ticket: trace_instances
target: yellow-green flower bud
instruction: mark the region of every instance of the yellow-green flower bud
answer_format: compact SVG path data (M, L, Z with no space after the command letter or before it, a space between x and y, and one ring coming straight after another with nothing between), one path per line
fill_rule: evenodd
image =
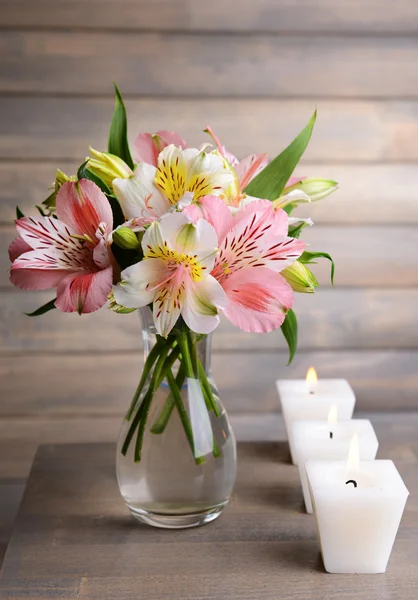
M292 186L285 189L284 191L285 195L294 190L298 190L307 194L312 202L317 201L327 196L333 192L339 187L337 181L320 178L306 178Z
M91 146L89 149L92 156L85 159L88 161L87 165L88 169L97 175L111 188L113 180L118 178L125 179L132 177L133 173L129 166L120 158L110 153L96 151Z
M59 169L56 170L55 189L56 193L62 185L67 182L71 181L75 181L78 179L74 176L67 176L64 172Z
M282 271L281 274L290 285L295 292L306 293L314 293L315 289L319 284L312 272L303 264L297 261Z
M114 231L112 235L114 243L120 247L124 249L136 249L140 247L140 242L135 232L128 227L121 226Z

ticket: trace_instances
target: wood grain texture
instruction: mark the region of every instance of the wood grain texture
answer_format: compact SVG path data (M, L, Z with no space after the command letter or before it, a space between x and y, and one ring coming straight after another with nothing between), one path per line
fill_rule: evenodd
M418 271L416 267L416 257L418 250L418 228L409 226L350 227L338 226L316 226L306 228L300 238L307 244L307 250L329 252L336 263L335 282L336 286L353 287L378 287L393 288L418 286ZM0 228L0 287L9 288L9 276L8 271L10 264L7 251L10 243L17 236L14 227ZM312 268L321 286L331 287L330 270L330 262L321 258ZM304 216L309 216L310 209L301 210ZM367 268L359 268L365 259L367 263Z
M294 32L318 32L413 33L418 31L418 10L415 2L400 0L394 3L389 0L369 0L366 4L360 0L353 0L349 2L335 2L331 0L303 0L296 4L291 0L260 0L256 3L246 0L226 3L222 0L214 0L209 3L190 0L92 0L87 4L82 0L37 0L35 4L30 0L0 0L3 27L79 28L88 29L161 30L212 31L251 32L255 31Z
M268 152L273 158L302 130L317 105L318 117L314 134L305 158L314 162L418 161L418 102L411 100L396 101L324 100L302 99L298 100L208 99L188 99L139 98L126 101L131 141L140 131L175 130L182 134L191 146L207 141L201 132L209 123L231 151L240 156L256 152ZM17 95L0 96L0 114L8 115L7 119L0 120L0 158L13 159L52 159L56 162L66 158L81 162L88 152L88 146L104 149L113 106L113 98L80 98L24 97ZM108 83L109 94L113 91Z
M402 225L418 224L418 205L417 166L413 164L320 164L302 161L297 170L301 174L316 177L323 177L336 180L340 185L339 190L328 198L310 205L303 205L293 214L301 216L310 215L316 224L348 225L374 225L379 224ZM35 214L34 206L44 200L48 193L48 189L55 177L55 172L58 165L66 174L75 174L81 160L75 161L55 161L34 163L28 162L0 162L0 223L11 223L15 218L17 204L25 214Z
M270 598L273 590L280 586L281 597L312 598L312 591L327 589L327 598L368 599L377 589L382 600L390 599L394 590L407 600L415 599L415 587L418 582L416 536L418 532L415 465L417 446L415 431L417 415L411 421L397 419L383 422L381 428L386 434L381 450L396 461L401 474L412 493L408 501L386 576L381 578L385 585L376 587L376 577L340 576L334 579L332 588L319 560L313 519L301 511L302 498L297 470L287 462L288 444L263 442L239 443L238 479L233 498L221 519L209 527L169 532L138 526L128 515L118 493L114 473L114 445L43 446L37 454L3 567L1 585L6 599L25 581L27 594L32 579L38 579L37 587L45 587L60 574L62 581L73 582L80 598L110 597L129 598L141 580L140 591L148 598L239 598Z
M418 323L416 317L416 307L418 303L418 289L340 289L320 289L315 296L298 294L295 300L295 308L299 322L299 349L395 349L418 348ZM18 290L0 294L0 346L3 350L2 354L22 352L29 354L40 351L107 352L138 350L141 346L139 318L137 312L127 315L117 315L105 308L90 315L63 314L55 310L42 317L32 318L21 315L42 305L54 296L49 292L25 292ZM247 351L286 348L280 330L267 334L247 334L236 328L224 318L214 337L214 349Z
M264 413L279 410L279 405L275 382L279 378L304 378L309 367L314 365L322 378L347 378L355 391L358 410L372 410L376 411L418 409L417 389L418 385L418 351L377 350L373 351L299 351L291 365L286 367L287 353L283 350L279 352L223 352L213 354L213 373L223 401L231 414L250 413ZM142 365L142 358L139 352L118 354L100 355L83 354L75 355L48 355L0 358L0 384L2 391L2 401L0 405L0 418L20 417L24 419L35 418L86 419L97 416L115 416L119 421L126 411L139 379Z
M0 565L1 565L7 546L12 530L13 523L15 519L24 490L24 483L3 483L0 478Z
M0 71L0 92L28 92L84 94L109 94L109 81L117 81L124 93L161 96L213 96L306 97L308 88L310 97L378 97L389 98L417 97L418 75L415 69L409 69L407 78L404 73L409 64L418 62L418 40L416 36L383 38L379 37L285 36L245 36L217 35L215 44L212 34L198 34L122 33L3 31L0 35L3 59Z

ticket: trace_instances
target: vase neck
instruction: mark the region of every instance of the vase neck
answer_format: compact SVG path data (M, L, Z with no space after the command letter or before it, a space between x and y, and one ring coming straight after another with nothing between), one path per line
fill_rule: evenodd
M139 311L142 329L142 333L145 361L156 344L158 339L162 340L158 335L155 327L152 309L149 306L139 309ZM196 341L195 346L197 355L204 368L206 373L210 373L211 367L211 354L212 334L196 334L192 332L191 335ZM175 336L178 336L178 332L174 331L170 333L167 339L167 344L174 340Z

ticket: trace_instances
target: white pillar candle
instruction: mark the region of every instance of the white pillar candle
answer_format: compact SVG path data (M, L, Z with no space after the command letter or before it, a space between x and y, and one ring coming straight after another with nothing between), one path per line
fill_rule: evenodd
M323 561L326 571L333 573L381 573L385 572L409 492L392 461L388 460L376 460L374 461L360 461L357 467L348 471L345 461L307 461L306 467Z
M326 421L332 404L336 404L340 420L351 419L355 403L355 395L349 383L343 379L321 379L317 380L315 371L310 369L306 380L280 380L276 382L281 404L293 464L297 464L297 459L294 448L292 432L292 423L296 420L319 420ZM311 372L315 375L310 379Z
M306 510L309 514L313 512L306 472L305 463L309 460L346 460L353 436L357 434L359 442L360 460L374 460L378 449L378 440L370 420L356 419L351 420L334 422L312 421L294 421L292 425L292 431L295 451L297 458Z

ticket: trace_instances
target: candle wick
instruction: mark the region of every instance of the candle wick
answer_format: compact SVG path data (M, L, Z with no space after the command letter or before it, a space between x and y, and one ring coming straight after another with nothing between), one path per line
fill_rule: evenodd
M356 481L351 479L351 480L346 481L346 485L350 484L351 482L356 489L357 487L357 483Z
M330 439L333 439L333 432L330 431L329 434Z

